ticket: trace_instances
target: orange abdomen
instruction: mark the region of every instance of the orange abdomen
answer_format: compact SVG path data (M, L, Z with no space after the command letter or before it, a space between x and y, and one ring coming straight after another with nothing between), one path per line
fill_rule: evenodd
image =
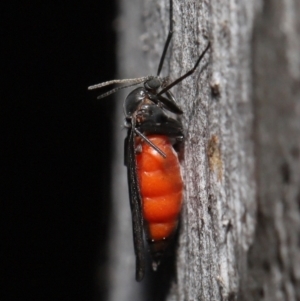
M147 143L141 140L136 140L137 144L141 144L142 150L136 154L137 166L137 170L142 201L143 214L148 234L148 238L154 242L164 240L172 234L176 228L182 204L183 189L183 185L178 157L171 144L167 136L155 135L150 135L146 137L167 155L165 159L153 148Z

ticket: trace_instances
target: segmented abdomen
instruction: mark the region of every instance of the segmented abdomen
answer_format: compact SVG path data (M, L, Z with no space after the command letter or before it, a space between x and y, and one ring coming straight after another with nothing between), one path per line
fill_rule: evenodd
M137 162L137 169L140 189L142 200L142 204L144 219L148 234L148 239L153 242L163 241L169 237L174 231L177 225L182 203L183 185L178 157L174 149L167 136L155 135L150 135L146 137L167 155L165 159L152 147L147 143L141 140L136 144L141 144L142 150L138 151L136 156Z

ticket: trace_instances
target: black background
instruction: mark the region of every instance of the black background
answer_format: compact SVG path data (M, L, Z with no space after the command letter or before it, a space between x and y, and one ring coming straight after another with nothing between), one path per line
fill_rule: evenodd
M2 199L5 205L2 226L5 232L1 245L1 256L4 262L5 279L1 286L5 289L0 300L86 300L105 300L105 269L107 232L110 203L109 199L111 136L113 103L110 98L97 102L95 95L87 93L87 86L115 77L115 33L112 25L117 12L114 1L87 1L40 2L10 1L1 21L4 32L2 39L4 47L2 72L5 78L1 94L3 142L3 180Z

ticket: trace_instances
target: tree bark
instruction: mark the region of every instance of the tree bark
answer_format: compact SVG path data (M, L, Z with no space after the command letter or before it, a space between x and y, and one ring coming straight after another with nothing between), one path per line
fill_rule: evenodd
M286 300L293 301L300 300L300 172L300 30L300 1L280 0L282 1L264 1L255 21L253 47L253 96L255 120L254 134L256 161L257 203L257 215L255 239L248 256L248 273L243 295L245 300L264 300L273 301Z
M173 0L174 34L162 73L174 80L191 68L210 40L211 48L194 74L172 89L175 96L184 113L182 121L185 129L185 147L182 168L185 185L185 193L181 225L176 255L176 269L167 300L299 300L300 261L299 250L300 220L299 216L300 192L300 121L300 67L299 58L300 30L299 21L300 9L298 0L260 1L207 1L197 0L183 1ZM155 74L168 31L169 0L122 0L120 4L120 16L117 22L119 37L119 78L130 78ZM123 138L126 131L121 131L123 95L117 95L118 101L115 135L116 147L113 169L113 188L114 210L111 233L110 300L149 300L145 288L147 281L137 285L134 279L134 257L126 175L123 165Z

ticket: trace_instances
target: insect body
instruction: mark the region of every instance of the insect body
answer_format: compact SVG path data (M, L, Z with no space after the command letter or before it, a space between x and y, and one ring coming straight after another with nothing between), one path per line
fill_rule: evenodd
M145 271L144 260L143 227L144 225L147 240L149 244L153 260L153 269L155 269L159 263L164 251L168 244L168 240L175 230L181 207L183 186L180 171L178 157L173 148L172 141L176 144L182 143L183 137L183 130L180 122L173 118L167 116L164 110L152 100L158 94L148 90L149 82L145 82L144 88L138 88L129 94L125 101L125 111L127 115L128 123L130 122L127 139L125 143L125 160L128 170L128 180L130 195L133 225L135 251L137 256L137 268L136 279L140 280ZM168 101L174 106L173 111L181 111L173 101L172 96L169 92L169 97ZM156 84L160 81L155 80Z
M166 78L159 77L167 50L173 33L172 18L172 0L170 0L170 23L169 32L158 68L157 76L150 76L132 79L118 80L113 80L89 87L90 90L114 84L126 83L127 85L113 89L99 96L98 99L105 97L121 89L143 83L143 86L135 89L126 97L124 104L125 126L129 129L125 141L125 164L127 168L131 210L132 214L133 234L136 259L136 280L141 282L145 273L144 231L150 249L153 261L152 266L155 271L176 228L182 204L183 186L178 156L176 150L181 148L184 136L182 125L176 116L182 114L182 110L178 106L170 89L194 72L210 46L210 42L198 59L193 68L170 84L166 84ZM168 113L173 113L174 117L170 117Z
M147 143L138 137L136 139L136 145L141 146L141 151L136 154L137 170L141 197L144 222L147 233L148 240L153 260L153 270L157 267L170 238L177 227L178 219L181 210L183 185L178 157L168 136L155 134L147 136L149 140L165 153L166 157L165 159Z
M178 157L173 147L172 142L178 145L182 143L183 137L183 131L181 123L177 120L167 116L159 101L155 103L158 93L153 88L160 89L160 81L156 78L146 81L143 88L138 88L129 94L125 101L124 108L128 125L128 133L125 143L125 163L128 169L128 179L133 225L135 251L137 259L136 280L142 280L145 268L143 234L143 228L145 230L153 260L152 269L156 269L168 244L168 240L175 230L182 203L182 190L183 186ZM174 101L170 92L166 97L165 106L170 106L172 111L182 112ZM149 91L149 84L153 89Z

